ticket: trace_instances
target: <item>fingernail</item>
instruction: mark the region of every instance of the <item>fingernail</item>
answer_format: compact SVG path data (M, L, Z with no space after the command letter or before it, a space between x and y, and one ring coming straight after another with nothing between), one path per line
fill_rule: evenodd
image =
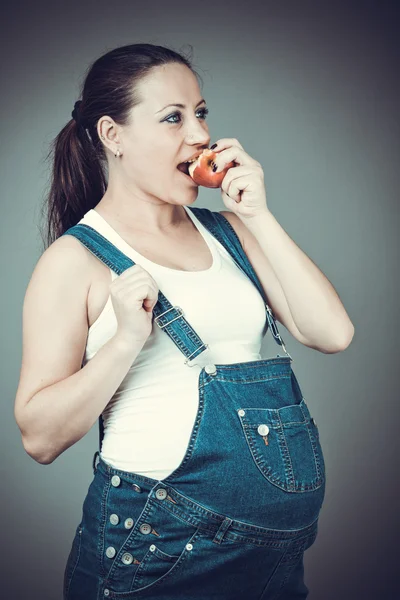
M217 147L217 143L213 144L210 148L212 150L216 148Z

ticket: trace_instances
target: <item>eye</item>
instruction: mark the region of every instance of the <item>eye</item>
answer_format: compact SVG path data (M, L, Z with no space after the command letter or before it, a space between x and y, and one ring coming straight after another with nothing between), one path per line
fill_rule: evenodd
M165 121L171 123L175 124L181 121L182 114L179 110L177 112L171 115L165 119ZM205 107L200 109L197 112L202 114L201 119L205 120L209 112L208 108ZM171 119L177 116L179 117L179 121L172 121L168 120Z

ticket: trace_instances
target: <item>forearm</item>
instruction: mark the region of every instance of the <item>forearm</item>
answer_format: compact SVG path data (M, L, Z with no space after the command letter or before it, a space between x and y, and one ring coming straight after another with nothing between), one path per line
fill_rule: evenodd
M89 431L112 397L145 343L135 345L117 334L109 340L83 368L67 378L41 390L31 398L24 409L24 415L20 424L25 450L38 462L48 464L69 447L78 441Z
M280 283L295 323L300 332L309 340L317 345L326 343L327 339L336 340L339 346L348 344L354 334L354 327L339 297L331 283L321 271L295 243L285 231L270 211L249 219L241 218L242 221L257 240L265 255L268 259Z

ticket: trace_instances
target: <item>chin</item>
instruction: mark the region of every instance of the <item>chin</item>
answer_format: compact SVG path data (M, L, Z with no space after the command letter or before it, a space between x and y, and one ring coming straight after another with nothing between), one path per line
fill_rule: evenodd
M196 201L197 198L199 193L199 189L198 187L194 187L190 190L188 190L179 194L175 193L174 198L177 199L183 199L183 204L190 204Z

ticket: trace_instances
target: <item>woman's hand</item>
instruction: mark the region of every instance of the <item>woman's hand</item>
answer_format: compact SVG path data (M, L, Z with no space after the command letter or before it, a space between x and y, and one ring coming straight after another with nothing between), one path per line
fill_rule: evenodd
M117 332L120 337L125 337L134 344L140 342L144 344L152 332L153 320L153 309L158 300L159 289L157 283L148 271L138 264L134 264L122 272L118 277L114 279L110 285L110 292L111 300L117 321Z
M212 149L218 154L214 162L218 167L216 172L221 171L231 161L235 162L238 166L232 167L228 170L221 184L221 191L222 199L226 207L233 212L239 217L250 218L264 212L269 212L267 205L263 170L261 164L247 154L236 138L225 138L217 141L217 147Z

